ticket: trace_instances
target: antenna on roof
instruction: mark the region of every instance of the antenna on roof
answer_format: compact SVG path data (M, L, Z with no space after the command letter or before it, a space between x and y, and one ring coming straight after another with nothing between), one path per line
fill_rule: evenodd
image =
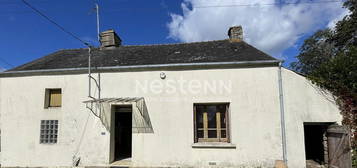
M98 3L95 3L96 16L97 26L97 37L99 43L100 41L100 24L99 11L99 7Z
M94 115L100 118L101 116L102 110L101 105L99 100L101 100L101 87L100 78L100 74L99 72L96 80L96 78L92 76L92 64L91 59L93 52L92 47L88 47L88 97L96 102L95 103L94 107L92 102L90 106L86 105L86 106ZM97 25L98 41L100 40L99 31L99 6L96 0L95 2L95 7L97 19ZM96 96L96 92L92 95L92 82L94 82L96 91L97 91L98 91ZM96 113L99 111L99 114Z
M89 84L89 88L88 86L89 92L88 97L93 99L96 100L95 95L92 96L91 91L92 93L92 89L91 86L92 80L94 81L98 90L98 99L100 99L100 89L101 91L100 84L100 74L98 74L98 80L93 77L92 74L92 64L91 66L92 49L90 46L88 49L88 70ZM99 25L100 27L99 16L99 8L98 1L96 0L94 2L95 6L97 23L97 38L99 43L100 41L100 32Z

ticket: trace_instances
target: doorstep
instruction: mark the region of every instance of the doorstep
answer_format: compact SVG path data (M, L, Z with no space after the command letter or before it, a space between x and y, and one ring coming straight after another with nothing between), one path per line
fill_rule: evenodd
M131 158L125 158L127 159L123 159L115 161L109 165L111 166L109 167L131 167L132 163L131 165Z

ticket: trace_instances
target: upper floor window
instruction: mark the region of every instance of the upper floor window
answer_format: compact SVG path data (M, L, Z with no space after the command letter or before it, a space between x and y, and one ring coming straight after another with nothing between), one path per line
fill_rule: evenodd
M62 105L62 93L61 89L46 89L45 102L45 106L46 108L51 107L61 107Z
M228 114L229 104L227 103L216 103L212 104L194 104L194 121L195 131L194 129L195 137L195 142L229 142L229 135Z

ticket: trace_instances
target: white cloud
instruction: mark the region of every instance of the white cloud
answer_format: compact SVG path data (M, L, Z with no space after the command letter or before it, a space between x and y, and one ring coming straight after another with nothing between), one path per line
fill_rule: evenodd
M274 4L275 0L185 0L182 4L183 15L175 14L171 14L172 20L168 23L169 33L169 37L180 41L187 42L214 40L224 39L227 38L227 31L230 26L237 25L242 25L244 34L244 40L256 47L276 57L281 57L282 52L286 49L294 45L299 38L304 34L313 32L322 27L333 24L333 21L340 18L346 14L346 10L342 8L341 3L314 3L310 4L299 1L303 3L280 6L274 5L265 5L268 4ZM241 6L229 7L218 7L200 8L198 7L207 6L238 5L245 4Z

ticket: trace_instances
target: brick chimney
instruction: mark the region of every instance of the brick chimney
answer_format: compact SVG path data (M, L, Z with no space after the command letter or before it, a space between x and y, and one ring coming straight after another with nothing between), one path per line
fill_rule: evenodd
M120 37L116 34L114 30L111 29L100 33L100 38L101 48L104 49L110 49L115 48L120 46L122 41L121 41Z
M228 35L231 42L238 42L243 41L243 31L242 26L232 26L234 27L230 27L228 31Z

